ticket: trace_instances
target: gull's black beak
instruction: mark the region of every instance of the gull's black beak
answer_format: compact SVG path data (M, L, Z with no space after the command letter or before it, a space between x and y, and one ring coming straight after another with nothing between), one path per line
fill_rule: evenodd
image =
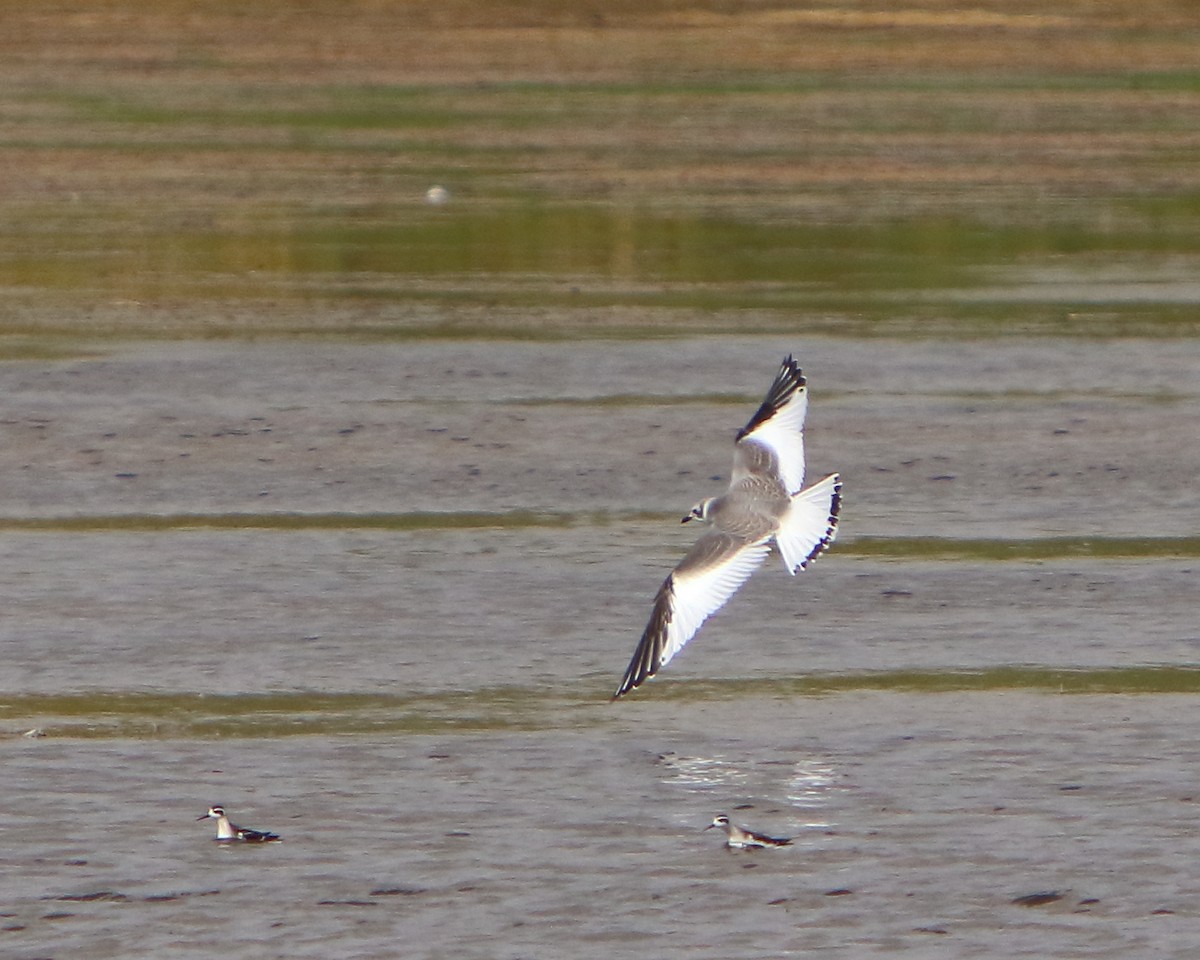
M206 814L201 816L197 818L196 817L197 821L207 819L211 816L207 813Z
M681 523L686 523L694 519L695 519L693 515L689 514L689 515L682 518Z
M718 825L714 822L708 825L704 828L703 828L705 831L714 827Z

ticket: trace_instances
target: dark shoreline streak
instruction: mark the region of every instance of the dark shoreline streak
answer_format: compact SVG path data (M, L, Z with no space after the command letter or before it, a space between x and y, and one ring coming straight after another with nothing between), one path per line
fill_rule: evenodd
M568 513L536 511L515 511L500 513L475 512L353 513L269 513L76 515L56 517L0 517L0 532L65 533L146 533L209 530L284 532L335 530L385 530L399 532L422 530L561 528L584 526L607 526L623 523L657 523L675 519L677 515L653 512L608 513L603 511ZM858 537L838 540L830 554L859 558L944 560L1041 560L1079 558L1108 559L1165 558L1200 558L1200 537L1149 537L1057 536L1021 539L969 539L918 537Z
M378 694L289 692L221 695L182 692L173 694L106 691L66 694L0 694L0 736L16 737L33 727L50 738L123 739L269 738L302 735L433 735L562 729L564 725L581 729L623 718L627 711L673 703L812 697L874 692L914 695L1016 691L1047 694L1200 694L1200 667L1160 665L1090 668L1015 665L973 670L910 670L752 678L665 680L617 705L609 703L607 676L558 687L505 687L423 694Z

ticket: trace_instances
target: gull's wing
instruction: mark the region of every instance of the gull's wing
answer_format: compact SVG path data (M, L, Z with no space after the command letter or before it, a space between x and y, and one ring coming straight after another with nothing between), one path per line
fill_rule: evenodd
M839 474L831 474L793 497L775 535L775 542L786 569L793 575L808 566L836 537L842 501L842 484Z
M621 684L614 695L615 699L637 687L672 659L696 633L707 618L722 607L766 558L770 549L768 540L749 542L726 533L715 531L702 536L662 585L655 599L652 615L632 658Z
M784 361L765 399L747 425L739 432L735 449L731 487L749 475L764 474L777 478L789 496L801 490L805 473L803 430L808 404L806 380L794 358L789 355Z

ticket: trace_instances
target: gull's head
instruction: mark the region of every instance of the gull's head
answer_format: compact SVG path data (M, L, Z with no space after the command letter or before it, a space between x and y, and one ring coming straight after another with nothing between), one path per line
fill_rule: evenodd
M705 830L717 827L727 830L730 823L729 819L724 813L716 816L713 820L705 829Z
M225 816L225 811L223 807L219 805L211 806L207 812L207 813L197 818L198 821L210 818L218 819Z
M710 497L699 502L692 507L688 515L684 516L681 522L684 523L694 520L702 522L710 522L712 508L717 498L715 497Z

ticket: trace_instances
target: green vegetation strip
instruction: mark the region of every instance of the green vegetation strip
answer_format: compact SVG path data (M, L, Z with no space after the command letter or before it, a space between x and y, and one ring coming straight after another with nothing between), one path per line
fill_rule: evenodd
M11 734L36 729L48 735L93 738L147 737L180 738L243 738L374 733L417 734L531 728L543 725L541 696L537 690L499 688L408 696L360 694L320 694L305 692L227 695L126 693L93 693L0 697L0 723Z
M58 532L65 533L114 532L162 532L200 529L219 530L311 531L376 529L396 531L499 528L566 527L575 519L570 514L513 511L504 513L460 512L434 512L351 514L347 513L173 514L80 515L61 517L0 518L0 531Z
M863 557L960 561L1007 560L1049 560L1075 558L1124 559L1177 557L1200 558L1200 537L1109 538L1105 537L1056 537L1018 540L933 538L929 537L861 537L834 546L837 551Z
M286 532L344 530L377 530L388 531L555 528L678 521L675 513L585 511L577 513L533 511L513 511L501 513L478 512L348 513L277 513L80 515L59 517L0 517L0 532L91 533L146 533L197 530L252 530ZM867 558L976 562L1076 559L1200 558L1200 537L1057 537L1022 539L964 539L921 537L863 537L840 539L832 549L837 555Z
M9 304L0 335L26 340L227 339L267 336L412 342L464 338L528 341L639 340L722 333L866 336L986 336L1020 334L1094 337L1195 335L1198 327L1189 267L1200 252L1196 192L1147 199L1125 194L1105 197L1069 220L999 224L973 210L833 223L713 213L707 208L545 202L536 197L511 198L492 192L436 211L408 202L382 208L333 203L320 209L283 200L256 216L233 215L203 229L166 206L73 205L67 215L57 206L22 206L0 228L0 283ZM1132 301L1121 283L1130 258L1164 261L1166 282L1141 282ZM1060 282L1032 283L1029 267L1047 261L1055 263ZM788 166L795 157L786 151L751 163ZM118 305L111 310L72 309L99 301ZM39 359L25 347L6 359ZM192 305L133 309L132 304Z
M652 695L666 699L686 701L726 700L752 696L772 698L818 696L869 690L916 694L1018 690L1030 692L1084 694L1200 694L1200 667L1150 666L1078 669L1029 666L1005 666L973 670L913 670L721 680L669 681L659 683Z
M1159 666L1076 669L1016 666L971 670L899 671L718 680L661 680L616 704L607 701L611 683L587 680L555 687L504 687L412 695L285 693L226 695L100 692L57 695L0 695L0 735L19 736L31 730L51 737L96 738L272 738L285 736L370 734L413 735L561 729L605 722L641 702L699 702L753 698L815 697L869 690L910 694L1013 691L1073 694L1200 694L1200 668Z

